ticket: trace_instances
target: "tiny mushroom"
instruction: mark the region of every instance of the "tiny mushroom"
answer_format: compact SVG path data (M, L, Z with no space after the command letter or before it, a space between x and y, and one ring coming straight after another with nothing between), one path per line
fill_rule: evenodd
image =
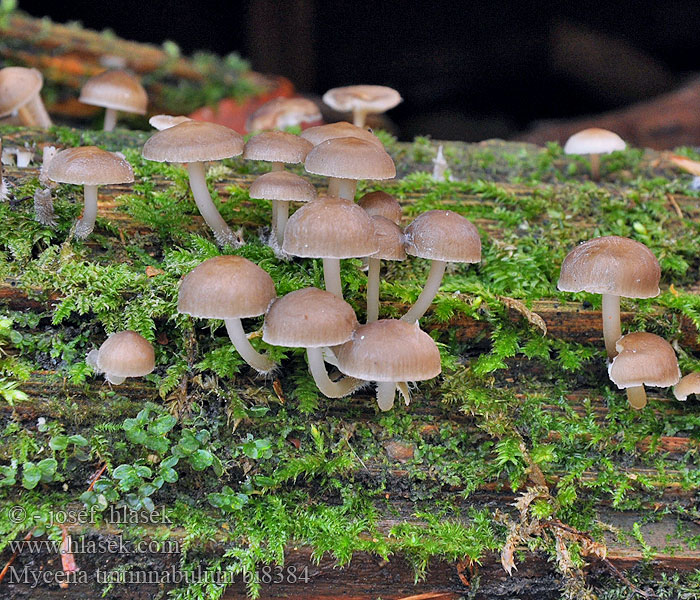
M700 372L692 372L683 377L674 388L674 396L680 401L685 401L690 394L700 394Z
M366 129L358 127L346 122L339 122L311 127L303 131L300 136L309 141L315 146L330 139L338 138L351 137L358 138L376 145L382 148L384 147L380 139L376 136Z
M323 101L333 109L343 112L352 112L354 125L360 127L364 126L367 114L381 114L398 105L402 100L400 94L392 88L386 86L372 85L354 85L330 89L324 94Z
M285 171L272 171L257 178L251 185L249 189L249 196L254 199L261 199L270 200L278 207L273 212L273 230L277 247L281 249L284 238L284 234L289 213L289 202L309 202L317 199L317 194L313 185L303 178L295 174Z
M414 304L402 318L403 321L414 322L423 316L435 297L442 281L447 262L478 263L481 259L481 242L477 228L469 221L454 211L444 210L433 210L420 214L404 231L407 254L431 260L430 272L423 290Z
M344 378L334 383L328 376L324 362L322 349L329 346L336 346L350 340L355 329L359 326L353 308L341 298L329 292L312 287L294 291L273 302L268 309L263 328L263 341L274 346L305 348L310 371L320 391L328 397L335 398L348 395L361 383L351 378Z
M377 214L371 217L375 229L375 233L380 250L368 257L367 308L367 323L378 320L379 304L379 293L381 260L403 261L406 257L404 246L404 234L400 227L388 219Z
M274 282L268 273L251 261L238 256L226 255L211 258L201 263L182 280L179 289L177 311L198 318L223 319L230 339L241 357L252 367L260 373L267 373L275 367L275 363L259 353L252 347L244 331L241 319L260 316L265 313L269 305L276 296Z
M96 350L91 351L86 358L86 362L98 373L104 373L105 379L115 385L122 384L127 377L139 377L151 373L155 367L155 358L153 346L139 334L130 330L125 330L113 334Z
M578 155L587 154L591 155L591 172L593 180L598 181L600 174L600 155L622 150L626 149L626 145L623 139L613 132L605 129L597 128L589 128L581 131L571 136L564 145L564 152L567 154L574 154Z
M188 117L180 115L176 116L164 114L158 114L149 118L149 124L154 128L159 131L166 129L187 121L191 121L192 119Z
M357 181L363 179L370 179L377 180L390 179L396 176L396 169L392 158L383 148L361 139L351 137L330 139L313 147L306 157L305 164L306 171L310 173L329 177L328 195L337 196L354 202Z
M320 198L304 205L291 216L286 226L283 247L283 251L294 256L323 259L324 278L326 290L341 298L343 297L340 275L340 259L365 257L375 253L379 248L376 238L373 224L368 214L353 202L344 199L329 196Z
M211 123L189 120L155 133L144 145L142 152L144 158L159 162L186 163L191 189L198 208L207 225L211 228L219 245L239 245L240 241L232 232L221 216L213 202L206 185L205 162L219 160L240 155L244 148L243 138L236 132L224 126Z
M308 123L320 122L322 118L319 108L312 100L301 97L293 98L276 98L264 104L252 113L246 122L246 131L251 132L278 129L282 129Z
M401 206L393 196L383 191L376 191L367 193L358 200L358 205L364 209L370 216L378 215L386 218L398 225L400 224L402 217L402 210Z
M117 121L118 111L144 115L146 111L148 100L147 94L137 78L123 70L109 70L92 77L83 85L79 99L81 103L106 108L103 131L113 131Z
M418 323L408 323L398 320L379 320L359 327L355 331L351 340L335 349L340 371L346 375L358 379L377 382L377 400L380 410L385 411L392 409L397 385L412 381L426 380L438 376L441 371L440 353L433 339L419 328ZM406 396L406 404L410 399Z
M650 298L659 295L660 266L654 254L643 244L628 238L613 236L606 236L584 242L571 251L563 261L557 286L559 290L567 292L579 292L583 291L602 294L602 312L604 339L608 357L612 359L616 354L615 344L621 336L620 313L620 297L637 298Z
M56 182L80 185L84 185L84 208L82 217L76 225L75 236L79 238L86 238L94 228L97 211L98 186L134 182L133 170L128 162L122 157L94 146L63 149L55 155L48 166L46 174L49 179Z
M34 68L14 67L7 67L0 70L0 118L17 111L21 123L26 126L32 126L47 129L53 125L40 96L40 92L43 85L43 78L40 72Z
M654 334L643 332L634 332L621 337L616 344L617 354L608 367L609 378L621 389L627 389L628 402L632 408L639 409L643 408L647 402L644 384L655 387L669 387L675 385L680 379L680 372L676 355L671 345L664 339Z

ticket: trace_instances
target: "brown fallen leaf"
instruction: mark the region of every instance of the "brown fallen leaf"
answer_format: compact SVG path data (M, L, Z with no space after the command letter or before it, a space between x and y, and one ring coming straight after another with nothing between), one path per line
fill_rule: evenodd
M544 336L547 334L547 325L543 318L538 314L531 310L521 301L505 296L498 296L498 299L508 308L514 310L522 315L528 322L541 330Z
M156 268L149 265L148 267L147 265L145 272L147 276L147 277L151 278L164 273L165 272L161 269Z

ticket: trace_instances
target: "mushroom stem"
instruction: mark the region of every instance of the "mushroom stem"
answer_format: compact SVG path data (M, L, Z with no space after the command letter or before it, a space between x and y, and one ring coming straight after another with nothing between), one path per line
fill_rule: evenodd
M647 403L647 396L645 391L644 384L636 387L627 387L627 396L629 405L634 409L639 410L645 407Z
M396 384L399 391L403 397L407 407L409 405L411 400L410 391L407 382L399 382Z
M337 382L333 382L328 376L324 361L322 348L317 347L315 348L307 348L307 358L310 371L319 390L326 396L330 398L338 398L348 395L354 391L362 382L356 379L345 376Z
M198 208L207 225L212 229L217 243L221 246L227 245L238 246L238 241L227 225L215 206L207 188L204 164L203 162L189 162L187 166L191 189Z
M343 297L341 280L340 275L340 260L336 258L323 258L323 266L325 287L326 291L330 292L342 299Z
M114 385L118 385L122 384L125 380L126 379L125 377L117 376L113 374L107 373L105 373L104 376L106 380L110 383Z
M351 179L340 178L336 179L337 183L337 196L344 199L354 202L357 183L357 180Z
M284 240L284 232L289 214L289 201L273 200L273 209L276 205L276 212L274 209L273 211L275 219L275 231L279 247L281 248Z
M240 318L224 319L227 332L232 343L239 354L250 366L259 372L264 374L275 368L276 364L256 351L250 343L245 333Z
M52 126L52 122L45 108L40 96L37 93L37 95L18 109L18 114L21 122L25 125L47 129Z
M376 258L369 257L368 264L369 266L367 278L367 323L375 322L378 318L379 304L379 292L380 278L381 260Z
M84 185L84 204L83 213L76 226L74 235L78 238L86 238L94 229L97 211L97 185Z
M106 113L105 111L103 130L109 132L113 131L117 123L118 111L112 108L106 108Z
M358 127L364 128L366 119L367 112L362 110L357 109L353 111L353 124Z
M600 178L600 155L596 153L590 155L591 170L591 176L594 181L598 181Z
M429 274L423 290L413 306L409 310L401 319L408 322L415 322L421 318L430 306L440 287L447 263L444 261L432 260Z
M609 359L613 359L618 353L616 347L616 342L621 338L620 309L620 297L615 295L607 294L602 294L602 313L604 338L606 349Z
M396 388L396 382L377 382L377 400L380 410L387 411L393 407Z

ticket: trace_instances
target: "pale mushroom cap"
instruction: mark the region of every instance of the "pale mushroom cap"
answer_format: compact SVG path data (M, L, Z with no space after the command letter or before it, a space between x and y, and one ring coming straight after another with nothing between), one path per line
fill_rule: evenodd
M353 332L359 325L353 308L346 302L332 293L311 287L292 292L274 301L270 306L266 315L263 330L263 341L276 346L291 347L318 347L338 345L349 340Z
M242 136L233 130L224 126L212 123L190 120L158 132L146 141L143 147L142 154L144 158L159 162L179 163L213 161L240 155L244 148L244 141Z
M266 131L252 137L245 145L243 155L244 159L292 164L303 163L308 153L314 147L308 140L292 134L280 131Z
M618 135L611 131L599 128L590 128L581 131L571 136L564 145L564 152L567 154L604 154L626 149L626 143Z
M374 191L366 194L359 199L358 204L371 216L377 215L382 216L392 221L398 225L401 221L402 217L402 209L398 201L391 195L383 191Z
M367 130L346 122L339 122L311 127L301 132L301 137L309 141L315 146L327 140L337 138L352 137L364 140L383 148L381 140Z
M216 318L221 319L254 317L263 314L276 295L274 283L271 277L262 269L251 261L239 256L224 255L211 258L201 263L184 278L180 285L178 297L178 312L201 318Z
M339 258L364 257L374 254L379 248L374 232L374 227L368 214L353 202L335 197L322 197L304 205L289 218L285 230L283 246L284 252L296 256L312 258Z
M379 247L379 251L370 256L372 258L386 260L403 261L406 257L406 253L404 247L405 241L403 232L399 226L385 217L379 215L375 215L371 217L375 230L375 234Z
M97 366L100 371L119 377L136 377L143 376L153 371L155 367L155 359L153 346L139 334L133 331L127 330L112 334L99 348L97 359Z
M607 236L583 242L568 254L562 264L558 286L559 290L569 292L586 291L592 293L607 294L632 298L649 298L659 295L660 266L655 256L644 244L627 238L615 236Z
M427 259L453 262L476 263L481 260L481 242L477 228L469 221L454 211L446 210L432 210L421 214L404 230L407 254Z
M322 116L318 106L312 101L305 98L298 97L296 98L276 98L264 104L251 115L246 122L246 130L250 132L284 128L322 120Z
M693 372L683 377L674 388L674 394L677 399L681 401L685 401L689 395L693 394L700 395L700 372Z
M147 93L137 78L123 70L114 70L101 73L90 78L82 87L79 101L85 104L109 108L131 113L145 114L148 101Z
M37 69L21 67L6 67L0 70L0 117L10 114L25 104L41 91L43 83L43 78L41 73Z
M646 385L656 387L667 387L677 384L680 378L680 372L676 355L671 345L664 339L654 334L643 332L635 332L622 337L616 343L616 348L619 353L610 364L608 368L609 378L621 389Z
M376 180L389 179L396 176L396 170L393 160L384 149L364 140L351 137L330 139L313 147L306 157L305 166L306 171L310 173L330 177L358 180L363 179L372 179Z
M151 116L149 122L150 125L159 131L170 128L184 122L191 121L191 118L181 115L176 116L163 114Z
M134 182L134 174L130 164L122 157L114 153L106 151L94 146L83 146L85 147L70 148L59 151L50 162L47 169L47 177L55 182L83 185L105 185Z
M309 202L317 199L317 193L315 187L305 179L293 173L285 171L272 171L257 178L251 185L249 189L250 198L259 199L299 202Z
M386 86L372 85L355 85L330 89L323 95L323 101L333 109L344 112L357 110L361 110L370 113L382 113L398 105L402 100L400 94L392 88Z
M351 340L342 345L336 352L339 369L346 375L367 381L394 382L416 381L430 379L441 373L441 366L439 350L431 337L420 329L417 324L398 320L379 320L369 324L363 325L356 329Z

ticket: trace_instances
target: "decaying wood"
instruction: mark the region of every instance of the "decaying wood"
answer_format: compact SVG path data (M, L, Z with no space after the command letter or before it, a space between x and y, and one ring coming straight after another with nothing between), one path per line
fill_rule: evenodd
M700 113L696 110L700 102L700 79L695 78L678 89L650 100L637 103L625 108L587 117L558 121L545 121L534 125L530 131L515 138L521 140L540 144L554 140L562 144L573 134L588 127L602 127L616 132L632 146L666 149L686 145L692 146L700 143Z

